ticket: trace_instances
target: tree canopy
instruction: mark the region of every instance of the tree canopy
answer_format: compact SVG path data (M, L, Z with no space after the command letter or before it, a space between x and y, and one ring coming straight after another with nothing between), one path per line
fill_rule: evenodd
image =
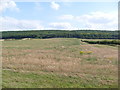
M73 31L65 30L32 30L30 31L4 31L3 30L1 39L15 39L30 38L38 38L42 39L51 38L74 38L89 39L119 39L119 31L109 31L93 30L71 30Z

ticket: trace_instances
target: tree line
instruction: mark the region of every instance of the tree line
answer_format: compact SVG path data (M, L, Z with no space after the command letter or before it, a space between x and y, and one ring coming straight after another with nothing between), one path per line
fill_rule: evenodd
M80 41L85 42L91 44L100 44L113 45L120 45L120 40L108 40L96 41L83 40Z
M73 31L65 30L33 30L29 31L3 31L2 33L2 37L0 37L2 39L15 39L30 38L38 38L42 39L51 38L74 38L89 39L119 39L119 31L109 31L93 30L71 30Z

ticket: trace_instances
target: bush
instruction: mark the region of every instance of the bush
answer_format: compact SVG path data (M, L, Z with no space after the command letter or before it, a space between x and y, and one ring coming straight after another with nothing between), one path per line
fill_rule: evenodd
M120 41L118 40L109 40L97 41L89 41L85 40L81 42L85 42L91 44L103 44L110 45L115 44L116 45L120 45Z
M83 54L81 55L86 54L91 54L93 52L91 51L80 51L80 54Z
M80 51L80 54L84 54L84 51Z

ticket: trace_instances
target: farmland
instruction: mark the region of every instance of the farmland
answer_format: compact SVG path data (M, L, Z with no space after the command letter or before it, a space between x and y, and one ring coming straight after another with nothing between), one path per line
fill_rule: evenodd
M81 39L75 38L51 38L49 39L27 39L9 40L1 41L2 43L2 72L3 78L2 87L5 88L116 88L118 87L117 83L118 79L118 46L113 46L96 44L92 44L86 43L81 41Z

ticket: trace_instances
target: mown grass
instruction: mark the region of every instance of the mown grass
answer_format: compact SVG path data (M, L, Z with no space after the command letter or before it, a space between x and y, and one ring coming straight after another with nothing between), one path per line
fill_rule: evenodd
M70 38L63 38L56 38L52 39L38 39L24 40L2 41L3 45L3 50L2 54L3 58L2 57L3 77L3 85L2 83L3 88L10 88L8 87L15 88L46 88L63 88L73 88L71 87L78 88L78 87L85 88L105 87L108 88L113 87L117 87L118 77L118 65L118 50L117 46L113 48L113 47L106 45L97 45L93 45L83 42L82 43L80 39Z
M86 79L85 80L79 77L72 76L68 76L53 74L54 73L50 74L41 74L31 73L19 72L11 71L3 70L3 78L7 78L5 79L3 79L3 87L6 88L13 88L14 85L14 88L22 87L27 88L46 88L44 87L49 88L87 88L85 87L90 88L114 88L118 86L115 84L104 84L104 79L100 81L96 81L95 79L90 77L86 77ZM101 78L97 77L95 78L99 79ZM110 78L108 81L107 79L108 83L110 80ZM111 79L112 80L112 77Z

